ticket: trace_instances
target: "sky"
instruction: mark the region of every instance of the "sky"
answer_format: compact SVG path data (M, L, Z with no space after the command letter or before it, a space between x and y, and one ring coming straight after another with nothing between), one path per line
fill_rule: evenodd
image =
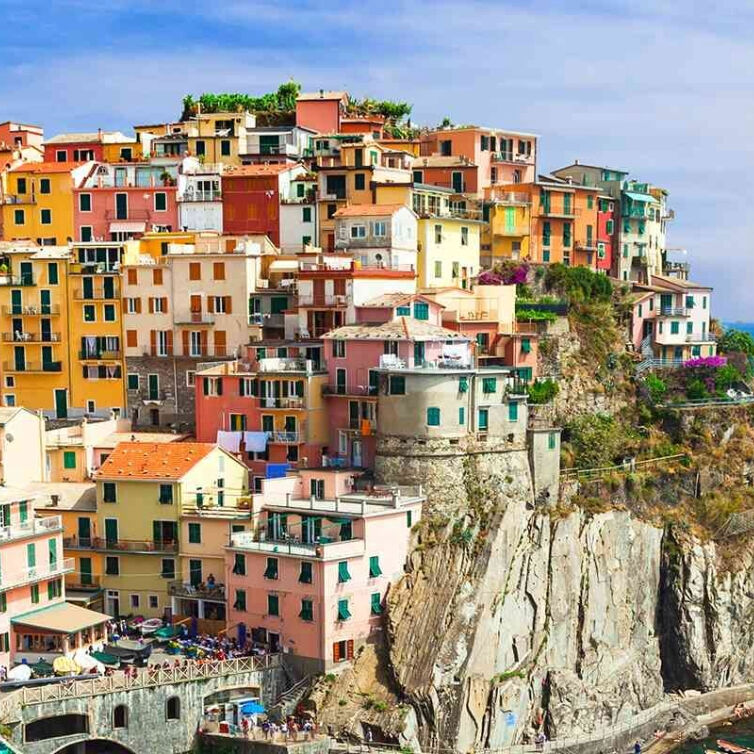
M225 0L221 2L185 0L0 0L0 122L7 119L43 125L48 136L67 130L121 129L128 133L131 125L178 118L184 94L227 91L261 94L292 78L308 90L344 88L355 95L412 102L412 122L434 126L447 116L456 122L535 132L540 135L539 171L549 171L578 160L629 171L631 177L667 188L677 218L669 225L668 246L687 249L694 280L714 286L713 314L721 319L754 321L754 215L750 212L754 161L754 4L749 0L721 0L717 3L670 0L492 0L412 2L339 0Z

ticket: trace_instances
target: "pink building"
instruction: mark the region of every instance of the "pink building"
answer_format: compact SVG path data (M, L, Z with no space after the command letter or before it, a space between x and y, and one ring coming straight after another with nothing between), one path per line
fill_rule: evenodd
M24 658L31 663L41 658L51 660L64 654L71 655L78 649L106 640L105 615L65 602L64 575L73 571L73 559L63 559L62 518L58 515L36 518L34 514L35 494L24 490L5 487L0 492L0 572L2 576L0 587L0 665L8 667Z
M371 640L380 626L385 596L391 584L401 577L409 546L411 529L420 518L424 497L420 487L376 487L364 493L354 490L356 475L352 472L318 469L303 470L296 476L265 480L260 498L262 504L253 531L232 534L230 546L226 549L226 579L229 589L229 625L244 623L255 641L267 644L271 651L283 649L303 673L322 672L353 657L359 646Z
M74 189L74 231L76 239L84 242L97 240L120 241L136 238L149 231L178 231L178 214L176 198L176 168L172 166L158 166L146 164L100 164L94 168L90 175L79 188Z
M44 162L83 162L93 160L102 161L105 157L105 145L109 146L110 152L115 151L120 159L129 161L133 158L134 146L134 140L117 131L104 131L100 129L96 132L59 134L43 142L44 152Z
M321 90L313 93L299 93L296 104L296 126L310 129L318 133L331 134L340 132L342 119L345 115L348 96L345 91L330 91Z
M354 468L373 468L376 451L378 378L378 370L386 364L405 364L407 368L419 368L446 358L449 347L458 350L459 357L468 363L469 343L467 338L440 326L442 306L424 296L416 294L388 294L368 301L364 307L357 307L357 324L340 327L324 335L324 356L328 372L328 382L324 389L329 423L328 462Z

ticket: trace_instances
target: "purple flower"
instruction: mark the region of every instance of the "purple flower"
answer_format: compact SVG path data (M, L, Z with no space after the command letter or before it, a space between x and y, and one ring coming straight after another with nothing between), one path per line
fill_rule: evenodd
M682 366L685 368L718 368L727 365L727 358L722 356L709 356L707 357L701 357L693 358L684 362Z

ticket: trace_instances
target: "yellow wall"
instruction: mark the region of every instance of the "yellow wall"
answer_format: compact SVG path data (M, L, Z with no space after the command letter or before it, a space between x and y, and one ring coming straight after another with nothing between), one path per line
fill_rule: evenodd
M489 223L485 228L482 243L490 246L490 251L482 254L483 258L490 255L489 266L502 259L513 259L513 242L519 242L521 246L518 258L522 259L529 258L530 209L528 205L509 205L495 204L490 209L490 216Z
M383 184L376 187L375 194L375 204L381 205L388 204L402 204L411 207L411 184L399 184L389 185Z
M11 254L10 259L10 274L14 279L20 274L22 261L31 263L33 285L16 286L0 284L0 362L3 372L2 393L4 406L10 402L8 396L14 396L16 406L22 405L33 410L45 409L50 410L55 407L54 389L69 389L67 313L67 258L38 256L31 254ZM34 368L42 363L43 348L52 348L52 362L61 364L59 371L44 371ZM23 348L27 370L15 371L15 348ZM53 342L40 342L43 320L49 320ZM23 333L31 336L33 340L15 341L16 325L13 320L20 320ZM51 304L49 309L41 309L42 290L49 291ZM11 306L14 290L20 296L22 309L20 314ZM57 264L58 280L57 285L50 282L50 264ZM7 378L11 378L14 384L9 387Z
M49 508L44 510L44 515L59 513L63 522L64 556L75 560L74 571L66 576L66 586L74 586L81 583L81 558L90 558L93 587L102 583L103 567L103 555L95 550L82 550L64 546L67 540L78 541L78 518L86 518L91 521L90 528L92 537L100 536L96 520L97 516L96 511L64 510Z
M82 446L70 445L59 447L47 447L47 462L49 470L48 482L83 482L87 480L86 449ZM71 456L75 458L75 468L65 468L66 456L69 460Z
M131 161L137 161L143 159L143 152L141 143L137 141L132 142L113 144L103 144L103 161L109 163L117 163L121 162L121 150L127 148L131 148Z
M441 217L431 217L418 219L418 237L419 245L418 262L419 274L417 284L419 288L452 286L457 287L469 287L470 278L479 272L480 264L480 223L461 219ZM435 239L435 226L442 226L442 241L438 244ZM462 228L467 228L468 244L462 245ZM457 275L454 275L454 265L457 269ZM439 262L439 277L436 267Z
M68 238L74 238L74 214L72 188L73 184L71 172L20 172L8 174L8 194L18 197L19 203L3 205L3 232L6 240L49 238L55 238L55 244L62 245L66 243ZM50 210L50 224L42 224L42 210ZM41 193L44 180L49 180L49 193ZM19 180L26 182L26 193L19 193ZM17 211L24 213L22 218L15 217ZM21 218L24 222L16 222Z
M170 232L172 233L145 233L138 241L137 255L148 255L157 260L164 256L162 252L164 243L186 245L196 243L196 233ZM127 263L135 264L137 260L132 261L128 260Z

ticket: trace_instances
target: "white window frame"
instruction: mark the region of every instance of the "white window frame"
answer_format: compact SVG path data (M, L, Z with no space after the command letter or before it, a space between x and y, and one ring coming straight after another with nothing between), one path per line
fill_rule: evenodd
M126 303L126 314L139 314L136 310L136 302L138 299L138 297L129 297L125 299Z
M82 308L82 321L86 324L91 324L97 322L97 309L96 305L90 304L85 304ZM94 313L94 318L91 320L87 320L85 317L85 312L87 308L91 308Z
M15 377L12 375L6 375L5 378L5 387L8 388L14 388L15 386Z
M155 344L156 355L162 357L168 356L167 335L167 331L161 330L156 331Z
M200 331L190 331L189 344L189 356L196 357L201 356L201 335Z
M225 297L221 296L213 296L214 302L214 314L226 314L226 304Z
M129 596L129 604L132 609L140 609L140 595L132 593Z
M195 380L196 374L195 370L187 370L185 374L186 380L186 387L191 388L195 388Z
M126 387L127 391L138 391L140 386L140 377L138 373L127 373L126 378ZM129 387L130 377L134 377L134 375L137 379L137 387L133 388Z
M15 394L6 394L4 400L6 407L16 407L16 398Z
M153 313L165 313L163 308L164 306L164 301L163 297L153 297Z
M372 234L375 237L387 237L387 223L384 221L375 221L371 224L373 225Z
M148 605L149 609L159 609L159 596L151 593L148 597Z
M110 323L118 321L117 313L117 309L114 303L104 303L103 306L103 322L107 322ZM107 312L108 307L112 308L113 315L114 315L112 319L108 319L105 315L106 310Z
M367 234L366 225L362 224L352 224L350 227L350 238L357 240L365 239Z
M87 399L86 404L87 413L92 414L96 412L96 401L92 399Z
M462 226L460 229L460 237L462 246L469 246L469 228L466 226Z

